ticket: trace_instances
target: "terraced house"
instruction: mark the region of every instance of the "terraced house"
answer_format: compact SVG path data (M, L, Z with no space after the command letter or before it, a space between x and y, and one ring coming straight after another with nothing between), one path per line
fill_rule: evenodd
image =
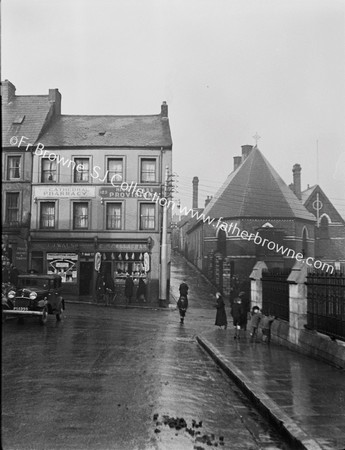
M33 140L36 147L32 157L32 177L28 183L31 188L30 205L30 235L28 253L28 268L37 272L61 274L66 294L94 298L97 275L97 258L101 259L102 275L114 278L118 294L123 295L126 274L132 275L135 286L142 277L147 285L147 300L156 303L159 299L160 249L161 237L161 206L138 194L138 188L161 195L166 166L171 172L172 164L172 143L168 115L168 106L164 101L159 114L134 116L91 116L55 114L52 119ZM121 189L121 182L136 183L136 191L127 192Z

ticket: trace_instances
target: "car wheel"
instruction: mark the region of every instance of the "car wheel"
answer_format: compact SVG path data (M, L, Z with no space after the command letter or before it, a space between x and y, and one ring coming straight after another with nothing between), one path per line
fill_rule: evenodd
M42 310L43 315L40 318L40 323L43 325L47 323L48 315L48 311L46 307Z
M56 315L56 319L57 321L61 321L63 316L63 308L62 303L59 308L59 312Z

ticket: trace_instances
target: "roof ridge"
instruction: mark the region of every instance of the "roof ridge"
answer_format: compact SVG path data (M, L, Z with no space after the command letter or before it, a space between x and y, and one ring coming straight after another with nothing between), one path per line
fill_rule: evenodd
M106 115L93 114L89 115L79 114L73 115L75 114L62 114L57 118L95 118L110 117L108 118L115 117L119 118L142 117L159 117L162 115L160 114L148 114L128 115L116 115L112 114Z

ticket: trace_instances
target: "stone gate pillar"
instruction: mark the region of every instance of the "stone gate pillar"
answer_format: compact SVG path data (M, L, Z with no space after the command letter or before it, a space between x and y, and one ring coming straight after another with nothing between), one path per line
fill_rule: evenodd
M301 331L307 323L307 287L305 283L307 275L307 266L305 263L296 261L288 278L289 286L289 341L297 345L299 341L299 336Z
M254 266L252 271L249 277L251 281L251 304L250 308L257 305L261 310L262 306L262 283L261 279L262 275L262 271L268 268L264 261L258 261Z

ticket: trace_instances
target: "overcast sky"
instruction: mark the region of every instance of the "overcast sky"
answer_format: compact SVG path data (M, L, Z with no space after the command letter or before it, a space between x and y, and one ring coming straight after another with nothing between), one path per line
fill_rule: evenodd
M2 66L1 79L8 79L16 85L18 95L47 94L49 88L58 88L62 94L62 114L158 114L162 100L167 100L173 143L173 170L179 174L179 197L183 206L191 206L193 175L199 176L199 206L203 206L206 195L212 195L232 170L233 157L240 154L242 144L254 144L253 136L257 131L261 137L258 147L288 185L292 180L292 167L297 161L302 167L302 189L317 182L317 140L319 152L319 184L345 218L345 0L76 0L2 0Z

